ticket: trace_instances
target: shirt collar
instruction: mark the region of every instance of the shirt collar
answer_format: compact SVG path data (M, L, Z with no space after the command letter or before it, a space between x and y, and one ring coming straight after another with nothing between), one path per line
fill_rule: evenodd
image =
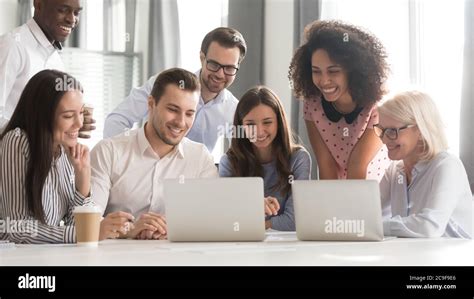
M143 127L138 130L137 139L138 149L139 147L139 151L142 155L149 147L151 150L151 146L145 135L145 124Z
M402 174L406 173L404 171L404 166L403 161L399 160L401 161L396 161L395 164L396 162L395 166L396 164L395 168L396 166L397 173L404 173Z
M174 151L177 152L177 156L182 159L186 158L185 157L184 155L183 142L186 137L183 137L183 140L175 147Z
M419 161L413 166L412 173L412 178L413 180L414 176L420 173L424 172L429 165L429 161ZM403 161L399 161L396 166L397 167L397 171L400 173L406 174L406 172Z
M26 24L35 38L38 42L40 44L45 48L49 49L53 48L58 50L61 51L62 49L62 45L59 41L55 41L52 43L50 42L40 27L34 19L33 18L29 20L28 20Z
M59 145L60 153L58 157L55 157L53 154L52 165L53 166L55 166L58 162L63 156L66 156L66 153L64 147L61 145Z
M363 107L356 107L352 112L345 114L343 114L339 112L334 108L332 104L327 101L323 98L321 98L322 104L323 109L328 119L332 121L333 122L338 122L343 116L347 124L352 124L359 114L363 109Z
M56 50L61 51L62 51L63 48L61 42L57 41L54 41L53 45Z
M424 160L422 161L418 161L413 168L414 174L417 173L421 173L425 171L425 170L429 165L429 161L424 161Z
M145 124L142 128L138 129L137 140L137 142L140 154L142 154L143 155L146 150L149 149L153 152L153 149L145 134ZM173 148L173 150L166 156L175 154L176 153L179 158L184 159L184 151L183 144L184 140L186 137L185 136L178 145Z

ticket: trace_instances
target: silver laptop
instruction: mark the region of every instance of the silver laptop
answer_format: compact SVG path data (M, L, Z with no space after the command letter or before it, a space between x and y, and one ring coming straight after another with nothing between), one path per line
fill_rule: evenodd
M294 203L296 232L299 240L315 240L362 241L380 241L384 239L382 221L382 215L379 185L376 180L319 180L317 181L294 181L292 185L292 191Z
M168 234L168 240L173 241L262 241L265 237L264 191L262 178L213 178L204 179L164 180L164 195L165 211Z

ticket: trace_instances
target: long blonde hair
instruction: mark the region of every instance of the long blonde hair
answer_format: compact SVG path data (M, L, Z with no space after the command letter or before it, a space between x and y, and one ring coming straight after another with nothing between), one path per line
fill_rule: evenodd
M417 125L422 137L423 147L423 151L420 160L431 160L440 152L447 150L448 146L447 139L445 134L443 122L440 113L431 97L427 94L423 92L414 90L402 92L395 95L382 104L379 108L379 113L390 117L407 125Z

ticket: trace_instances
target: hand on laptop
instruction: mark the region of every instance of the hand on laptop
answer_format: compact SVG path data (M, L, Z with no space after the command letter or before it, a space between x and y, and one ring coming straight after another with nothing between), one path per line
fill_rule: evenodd
M149 231L153 233L157 233L161 235L166 235L166 220L164 216L153 212L148 212L141 215L138 220L134 223L133 228L128 232L127 237L130 238L137 238L142 236L142 231ZM147 236L147 234L144 233L145 236ZM153 235L150 236L153 237Z
M265 215L273 216L277 215L278 211L279 211L280 207L278 200L276 198L269 196L264 199L265 205Z

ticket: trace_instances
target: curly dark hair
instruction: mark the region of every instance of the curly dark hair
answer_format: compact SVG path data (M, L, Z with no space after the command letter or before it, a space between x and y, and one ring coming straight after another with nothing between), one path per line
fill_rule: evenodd
M342 66L347 71L349 91L353 100L361 107L371 105L380 100L385 93L384 86L389 70L386 60L387 56L385 49L379 39L370 33L358 27L338 21L316 21L306 26L304 31L305 41L295 52L290 65L288 77L292 82L294 93L301 98L320 97L321 93L312 80L311 56L318 49L325 49L332 61Z

